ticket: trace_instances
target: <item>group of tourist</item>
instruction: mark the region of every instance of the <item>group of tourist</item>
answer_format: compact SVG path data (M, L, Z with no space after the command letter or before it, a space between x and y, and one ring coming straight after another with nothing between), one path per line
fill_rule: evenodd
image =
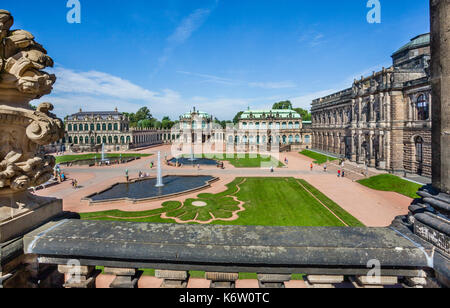
M66 176L64 172L61 171L60 165L56 165L55 169L54 170L54 178L60 183L64 182L66 180Z

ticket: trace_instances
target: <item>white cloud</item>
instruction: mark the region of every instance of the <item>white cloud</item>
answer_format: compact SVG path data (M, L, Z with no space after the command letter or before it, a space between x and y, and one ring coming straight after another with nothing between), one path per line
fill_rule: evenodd
M99 111L112 110L116 107L123 112L135 112L140 108L145 106L149 108L154 116L160 118L167 115L174 119L184 112L191 110L194 106L213 114L222 119L232 119L237 111L246 109L248 105L264 102L263 98L230 98L184 97L179 93L171 89L165 89L158 91L151 91L119 77L102 72L95 71L81 72L58 66L50 72L56 74L57 80L52 94L32 103L36 105L45 101L53 103L55 107L54 111L60 118L78 112L81 107L84 111Z
M176 48L185 43L193 34L196 31L201 27L218 4L218 1L215 1L215 5L210 9L198 9L193 12L188 16L182 20L175 30L167 39L167 46L164 48L163 53L158 59L158 65L153 73L154 76L165 64L169 59Z
M177 73L196 77L201 78L203 83L204 82L214 83L218 84L232 86L243 86L255 88L268 89L281 89L294 88L298 86L292 81L270 82L249 82L241 80L227 78L206 74L202 74L190 72L182 71L178 71Z
M284 81L282 82L253 82L249 83L249 86L258 88L269 89L280 89L295 88L297 85L294 83L290 81Z

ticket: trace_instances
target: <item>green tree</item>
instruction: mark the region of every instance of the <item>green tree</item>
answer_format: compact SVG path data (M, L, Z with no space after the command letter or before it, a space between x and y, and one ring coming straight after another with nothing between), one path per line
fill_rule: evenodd
M301 108L294 108L293 110L300 114L301 116L303 121L311 121L311 114L308 110Z
M293 108L291 101L287 100L286 101L282 101L274 104L272 109L277 110L292 110Z
M234 118L233 121L234 124L236 124L240 121L239 120L244 112L242 111L240 112L238 112Z

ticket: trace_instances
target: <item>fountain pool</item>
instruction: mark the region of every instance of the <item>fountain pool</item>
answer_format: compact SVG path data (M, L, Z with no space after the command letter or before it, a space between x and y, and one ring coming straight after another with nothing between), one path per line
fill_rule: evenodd
M164 187L156 187L157 182L157 178L138 180L128 183L119 183L101 192L96 193L83 199L90 201L91 204L118 201L144 201L163 198L171 196L194 191L209 187L211 183L219 179L210 176L163 176Z

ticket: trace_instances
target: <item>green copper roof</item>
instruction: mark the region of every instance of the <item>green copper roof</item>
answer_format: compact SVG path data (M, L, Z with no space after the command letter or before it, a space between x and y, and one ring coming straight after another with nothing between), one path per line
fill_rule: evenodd
M421 46L425 46L430 44L430 35L428 32L427 34L423 34L413 38L410 42L402 47L393 54L393 56L394 56L404 51L417 48Z
M194 113L199 117L204 118L209 118L211 117L208 113L200 111L191 112L193 111L185 113L180 117L185 118L191 118Z
M271 116L276 118L289 119L301 119L301 116L296 111L292 110L248 110L243 113L240 118L241 120L250 119L263 119L264 117Z

